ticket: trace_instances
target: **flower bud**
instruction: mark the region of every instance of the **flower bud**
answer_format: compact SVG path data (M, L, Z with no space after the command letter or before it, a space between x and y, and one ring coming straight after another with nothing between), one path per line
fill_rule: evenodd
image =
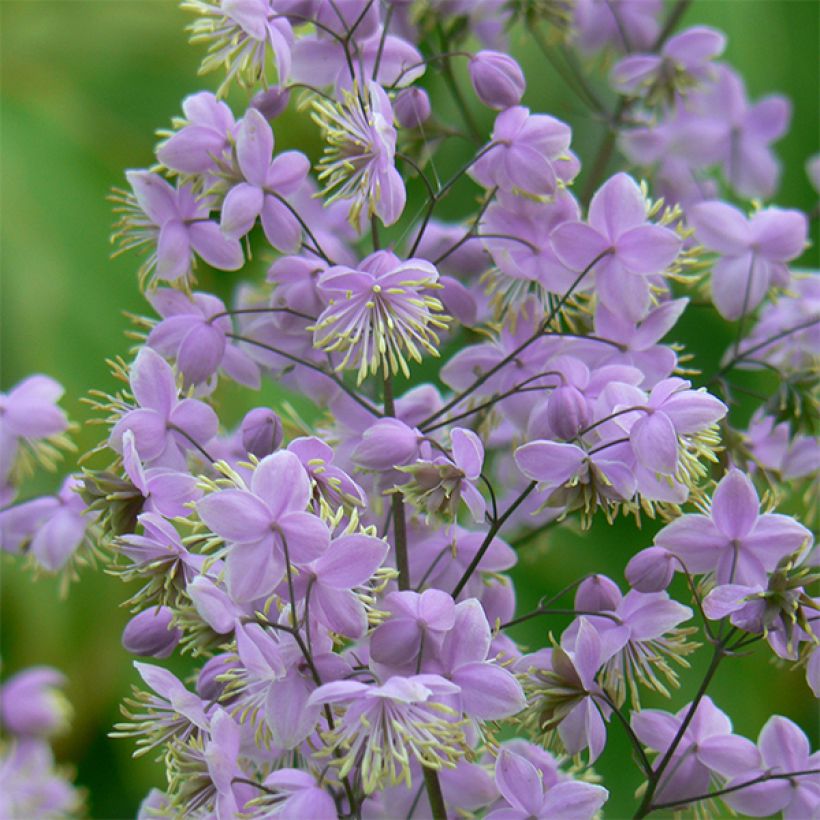
M587 401L581 392L575 387L567 385L555 389L549 397L546 410L546 419L556 436L563 440L572 440L589 422L589 415Z
M361 441L352 456L354 462L367 469L381 471L408 464L417 457L419 433L396 418L385 418L378 421L365 431Z
M399 124L405 128L417 128L431 116L431 105L427 92L422 88L411 86L401 91L397 96L394 102L394 115Z
M267 408L259 407L248 412L241 423L242 443L247 452L261 459L278 449L283 441L283 428L281 420L275 412Z
M575 599L575 609L591 611L608 611L615 610L622 599L620 589L611 579L604 575L596 574L584 580L578 588Z
M0 722L6 731L18 736L40 736L54 734L66 728L70 714L70 706L58 688L64 684L65 680L62 674L56 670L48 667L34 667L25 670L10 678L0 689Z
M169 607L162 606L144 610L130 619L123 632L121 641L124 648L132 654L143 657L165 658L171 655L182 636L182 632L177 628L171 628L173 613Z
M479 99L490 108L501 110L517 105L521 100L526 87L526 81L518 62L508 55L497 51L484 50L474 55L469 64L469 72L473 86Z
M625 576L630 585L639 592L649 593L662 591L666 589L671 581L675 570L674 556L663 547L653 546L639 552L629 561L625 569Z
M290 90L279 86L274 86L256 94L250 101L250 106L258 110L268 121L272 121L285 111L289 103L290 97Z

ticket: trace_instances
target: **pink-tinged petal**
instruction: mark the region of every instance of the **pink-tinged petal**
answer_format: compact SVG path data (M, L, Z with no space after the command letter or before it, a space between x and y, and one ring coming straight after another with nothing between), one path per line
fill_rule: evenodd
M258 542L235 544L231 549L226 559L226 581L229 594L236 603L244 603L267 597L282 579L286 567L280 553L275 549L272 535L265 535Z
M190 240L189 231L184 224L176 219L168 222L161 228L158 239L156 256L157 262L155 274L157 278L167 281L172 282L186 275L190 268Z
M717 201L697 203L688 211L687 218L690 224L695 230L695 238L710 250L730 256L740 256L748 251L752 241L752 234L748 220L740 210L723 202Z
M226 143L225 138L222 134L210 127L197 125L188 125L157 147L157 159L168 168L186 174L203 174L211 170L214 164L212 157L220 154Z
M262 459L251 477L251 491L263 500L268 507L273 521L288 512L305 510L311 497L311 483L308 474L297 455L289 451L278 451Z
M613 68L609 76L610 82L614 88L623 94L633 92L641 86L646 80L651 80L662 63L662 58L656 55L648 55L638 54L629 56L619 61Z
M502 747L497 759L495 769L496 783L502 795L511 806L527 812L532 816L537 816L542 800L543 793L541 777L533 764L522 756Z
M346 590L365 583L382 563L388 551L388 544L381 539L372 536L360 535L347 535L333 540L328 550L317 562L315 568L316 574L322 585L339 590Z
M791 104L788 98L778 95L771 95L760 100L748 109L744 118L745 133L756 141L773 142L785 134L788 129L791 117Z
M559 225L550 235L550 241L557 256L561 263L571 270L580 272L586 269L596 257L605 252L611 245L607 238L594 229L582 222L569 222Z
M245 183L241 183L230 189L224 201L221 212L220 223L221 229L226 236L232 239L240 238L249 232L253 227L257 218L261 212L265 197L261 188Z
M731 469L718 484L713 496L711 513L712 519L720 531L730 540L743 538L749 534L758 519L760 507L759 499L754 486L749 478L737 469Z
M461 499L467 507L475 523L482 523L485 519L487 506L486 501L480 491L472 484L468 482L462 482L460 490L461 494Z
M109 446L117 452L121 452L123 448L123 437L127 431L131 431L137 452L140 458L146 461L152 461L160 456L164 451L168 442L168 438L165 419L156 411L147 409L138 409L129 412L116 423L109 437Z
M797 552L811 543L813 537L811 531L789 516L779 514L769 513L758 517L750 533L743 538L742 546L759 554L767 556L769 562L776 562L787 555Z
M661 340L677 322L689 302L688 298L682 298L669 301L652 310L640 324L632 337L630 347L634 350L646 350ZM609 337L616 341L615 337Z
M227 238L222 232L216 222L208 221L197 221L190 225L189 230L190 243L198 255L209 265L219 270L228 271L238 270L244 263L244 257L239 240Z
M611 244L615 243L623 233L646 223L646 202L639 186L631 177L624 173L618 173L605 182L598 190L591 200L588 217L589 224L608 239Z
M367 616L363 603L355 594L347 590L328 588L319 583L314 586L312 597L312 602L322 623L334 632L352 639L357 639L363 636L367 629Z
M686 67L696 68L711 59L721 54L725 48L726 42L726 36L718 30L705 26L697 26L686 30L671 38L663 48L663 53Z
M656 638L670 631L691 618L693 613L691 609L669 598L666 593L641 593L631 589L625 597L621 615L628 623L634 640L646 640Z
M318 558L328 549L330 542L330 532L326 523L314 514L306 512L291 512L280 517L277 523L290 560L293 564L305 564Z
M205 445L216 435L218 428L218 419L213 409L205 403L195 399L183 399L171 412L168 422L183 431L201 446ZM178 438L180 444L186 448L193 447L192 443L186 437Z
M676 734L680 725L681 721L673 715L665 711L654 709L646 709L633 713L630 721L633 730L640 741L651 750L658 752L665 752L668 748Z
M775 768L781 772L798 771L806 768L810 752L809 742L804 732L792 721L784 717L775 715L770 718L762 729L758 740L758 744L765 766L769 768Z
M502 808L493 810L485 816L485 820L529 820L533 815L525 810L514 808Z
M601 637L587 617L580 617L573 655L573 662L582 683L588 690L593 687L594 677L600 668L603 661Z
M703 611L710 620L720 620L746 606L750 597L761 593L763 588L759 587L737 584L723 584L712 589L703 601Z
M712 284L712 299L716 307L724 318L733 320L752 311L762 300L771 283L771 268L765 261L749 253L742 256L725 258L718 261L713 268Z
M787 262L799 256L806 247L808 228L806 215L799 211L769 208L756 214L751 221L751 230L756 252L769 260L777 262Z
M263 502L253 494L244 491L228 489L209 494L197 502L196 508L202 520L210 530L229 541L236 542L247 542L256 541L271 532L271 513Z
M451 441L454 460L456 464L465 474L468 479L474 480L479 477L484 462L484 449L480 438L471 430L460 428L454 428L451 432Z
M729 734L710 737L699 742L697 754L699 759L712 770L725 777L734 777L761 768L761 757L758 748L751 740L737 735Z
M265 704L265 715L266 721L271 730L274 744L278 747L286 749L293 749L301 743L314 731L321 712L321 705L307 703L311 692L306 680L295 670L291 670L286 676L272 685L269 689Z
M281 153L274 159L267 173L266 182L266 187L275 190L283 196L288 196L297 191L304 181L310 170L310 163L307 157L299 151L289 151Z
M781 166L780 162L766 145L747 137L741 139L736 151L725 164L724 172L739 195L749 198L755 197L767 199L773 196L777 187Z
M130 384L132 392L138 404L143 408L149 408L167 418L176 402L178 394L176 383L173 372L170 366L159 354L149 348L143 348L140 352L130 370Z
M64 392L62 386L54 380L46 376L34 375L20 382L8 395L0 418L4 427L14 434L34 438L46 437L64 431L68 425L68 421L64 413L56 404Z
M358 698L370 689L369 685L353 680L338 680L323 685L315 690L310 696L308 700L308 704L319 704L344 702Z
M721 797L724 801L736 811L751 817L766 817L775 814L788 805L792 797L792 786L787 780L772 780L767 782L751 785L744 788L739 788ZM750 770L735 777L727 783L727 788L738 787L755 779L765 773L760 770Z
M600 809L610 796L608 790L598 785L575 781L558 782L548 790L546 794L538 816L542 820L586 820L597 815Z
M30 552L45 569L54 573L64 567L82 541L86 530L87 520L82 516L65 507L58 511L36 530L30 545Z
M486 662L477 662L461 666L451 676L452 681L461 687L461 697L464 711L468 716L481 720L499 720L516 714L526 706L526 700L521 686L513 675L505 669Z
M138 203L142 209L156 225L161 226L170 220L177 218L177 208L176 191L168 182L158 175L145 171L127 171L126 177L133 190Z
M426 589L419 598L419 619L431 630L446 631L452 629L455 622L455 604L451 595L441 590L433 589Z
M660 273L673 263L681 249L682 241L675 232L667 228L655 225L645 225L628 231L618 239L616 253L621 262L633 273L645 275Z
M186 592L190 597L200 617L217 633L225 635L233 632L240 612L225 591L204 576L197 576L186 586Z
M596 277L596 287L599 298L610 310L620 313L632 322L637 323L647 315L650 305L650 287L646 277L628 271L615 255L603 259L599 264Z
M246 180L253 185L261 188L265 185L267 172L271 163L274 146L274 138L272 130L268 122L260 112L254 108L248 108L237 130L236 139L236 152L239 166Z
M370 657L377 662L391 666L401 666L417 657L420 649L422 632L417 622L403 618L389 620L377 627L370 638Z
M602 717L590 698L585 698L563 719L558 728L559 735L569 755L576 755L588 747L590 764L594 762L598 757L603 749L606 739L606 731Z
M584 451L576 445L544 441L535 441L518 448L515 452L515 461L520 471L528 478L554 486L559 486L578 474L586 458Z
M402 216L406 203L406 189L402 178L397 169L392 165L378 175L378 198L376 202L376 213L386 227L395 223Z
M395 84L399 87L407 86L423 75L426 67L423 58L415 48L405 39L391 35L387 35L382 52L382 57L376 79L380 85L387 87ZM369 39L367 48L380 39L380 36ZM373 63L375 69L375 57Z
M674 474L676 468L678 451L677 434L669 417L664 412L655 412L643 416L635 422L630 431L630 438L636 458L645 466L661 474L670 475Z
M265 196L261 214L261 219L264 232L267 239L276 249L285 254L297 252L301 243L302 229L298 221L286 204L273 195L269 194Z
M596 475L603 480L608 495L613 495L625 501L632 499L637 489L637 483L634 471L627 465L621 462L605 459L606 450L599 454L595 454L592 459Z
M816 649L812 651L806 667L806 676L808 684L816 698L820 698L820 650Z
M491 630L481 603L475 597L461 602L456 606L454 627L445 636L439 655L446 669L454 670L468 663L485 660L490 649L491 641Z
M542 196L550 196L554 194L557 188L557 177L553 164L538 150L526 144L515 143L503 153L504 170L514 189L527 193Z
M698 432L715 423L725 416L728 410L723 402L703 390L691 391L687 390L675 393L663 402L663 412L671 419L677 433L681 434Z
M655 544L664 548L681 558L691 573L703 573L712 570L716 567L721 552L728 544L728 538L719 531L711 519L704 515L690 514L676 519L658 532L655 538Z
M336 805L331 794L322 788L314 787L313 788L300 790L289 797L286 803L281 805L276 816L282 820L303 820L307 818L314 820L337 820L338 816ZM278 49L276 53L281 53Z
M226 343L225 335L211 324L200 323L191 329L180 344L177 356L177 365L179 370L183 375L187 384L200 384L212 376L218 369L224 354Z

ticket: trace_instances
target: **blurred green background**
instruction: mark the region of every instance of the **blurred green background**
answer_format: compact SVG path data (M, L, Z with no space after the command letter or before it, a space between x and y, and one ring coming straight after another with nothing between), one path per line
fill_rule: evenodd
M201 49L186 46L186 16L171 0L0 0L1 146L2 285L0 369L4 391L30 372L48 372L67 386L65 405L75 419L86 420L89 412L78 401L91 387L113 387L104 358L127 351L125 311L145 311L136 283L137 257L109 258L110 188L123 183L123 169L151 164L155 129L166 127L186 94L217 85L214 77L197 78ZM131 761L131 743L107 739L106 733L118 717L118 704L136 678L118 638L128 614L118 606L127 593L120 581L88 569L62 600L55 579L33 580L14 560L2 558L2 656L4 676L32 664L54 664L69 676L68 694L76 710L72 732L57 743L59 758L77 765L79 783L89 790L89 814L96 818L130 818L150 786L163 786L161 770L149 760ZM779 204L810 210L816 199L803 173L805 159L818 149L818 41L820 6L815 0L695 0L683 22L713 24L729 34L726 58L743 73L752 99L775 90L788 94L795 105L791 132L777 147L786 167ZM588 535L564 533L525 548L516 574L521 610L594 567L619 578L628 557L651 540L652 526L640 531L623 521L609 530L600 522ZM802 676L773 668L763 650L724 666L711 690L714 700L732 714L738 731L755 737L772 708L797 720L817 738L816 713ZM570 121L575 129L574 148L588 160L600 140L600 126L583 113L553 70L518 32L513 38L530 80L526 104ZM608 806L607 817L629 816L636 780L617 725L611 728L609 746L598 768L619 795ZM690 310L675 336L696 351L701 368L710 373L731 337L732 329ZM317 156L316 135L291 115L275 127L279 147L299 146ZM532 623L517 635L523 642L542 645L548 627L559 631L561 623ZM449 199L444 214L456 218L467 211L473 191ZM25 488L26 495L53 489L57 479L40 475ZM78 436L81 450L94 444L99 431L85 426ZM674 701L679 709L697 683L692 674ZM225 401L233 418L247 401L230 394ZM261 400L276 400L275 388L267 387ZM228 291L232 280L221 280L219 290ZM701 650L693 663L701 666L706 652ZM804 259L816 265L816 249ZM477 112L487 126L491 116ZM204 287L217 284L206 276Z

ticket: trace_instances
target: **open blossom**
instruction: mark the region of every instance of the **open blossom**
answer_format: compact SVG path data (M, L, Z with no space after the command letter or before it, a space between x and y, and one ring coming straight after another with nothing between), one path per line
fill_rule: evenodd
M491 141L470 169L470 175L485 188L497 186L504 191L517 191L538 196L553 196L561 183L570 182L578 172L577 160L570 151L571 130L568 125L548 115L531 114L528 108L514 106L504 111L496 118Z
M230 271L238 270L245 260L239 240L226 238L215 221L210 219L210 206L206 201L197 199L190 185L185 185L175 188L160 176L146 171L130 171L125 174L134 193L124 195L121 218L116 236L122 250L147 246L150 255L140 270L143 277L153 273L153 279L171 282L191 280L196 254L214 268Z
M697 240L720 256L712 271L712 299L720 312L726 319L736 319L750 312L759 305L769 287L773 285L784 287L789 283L789 273L786 263L796 258L803 252L807 237L807 224L805 216L799 211L770 208L760 211L748 219L733 206L717 201L702 202L690 209L688 217L695 230Z
M648 223L646 199L635 181L625 173L619 173L609 179L594 195L590 204L587 223L571 222L560 225L552 235L553 246L560 261L572 270L582 272L594 264L595 289L604 306L637 322L644 318L650 307L650 285L647 277L661 273L675 261L681 248L681 240L672 229Z
M250 486L244 489L226 489L209 494L197 502L197 511L206 525L229 544L226 566L228 588L232 597L239 602L249 601L269 594L284 575L287 562L306 563L319 557L328 547L330 540L328 528L318 517L306 511L311 495L310 479L295 454L281 450L260 461L251 478Z
M393 123L393 113L390 101L384 89L372 81L366 87L362 95L344 91L342 103L336 104L323 100L314 102L317 118L323 129L327 147L320 165L319 180L325 183L328 203L338 200L351 200L350 221L355 226L359 224L360 216L377 215L386 226L398 221L404 209L406 198L404 183L394 165L397 133Z
M656 535L655 543L682 559L690 573L714 573L718 584L738 583L743 584L765 583L766 575L774 569L780 559L797 551L811 541L811 533L794 519L780 514L760 513L760 501L751 480L737 469L732 469L722 479L715 490L709 514L687 514L671 522Z
M420 363L423 351L437 357L437 336L434 329L446 327L445 317L439 315L443 309L440 301L429 293L436 285L439 273L431 263L420 259L401 260L390 251L378 251L363 259L356 269L340 266L332 267L320 276L319 286L329 303L314 326L314 344L317 348L344 354L337 369L357 368L360 383L368 373L409 373L406 357Z
M293 208L287 201L287 197L297 191L305 181L309 168L309 160L299 151L288 151L273 158L274 134L266 119L258 110L249 108L236 129L236 158L243 180L229 190L222 205L220 226L224 235L236 240L250 231L259 217L265 234L272 246L283 253L294 253L299 247L303 231Z

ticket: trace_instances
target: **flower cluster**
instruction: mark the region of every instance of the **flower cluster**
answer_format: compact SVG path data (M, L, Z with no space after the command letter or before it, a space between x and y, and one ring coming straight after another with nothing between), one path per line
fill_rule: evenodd
M788 126L788 104L776 96L751 105L734 70L718 62L726 37L702 26L675 32L680 7L664 23L661 0L405 3L368 0L186 0L193 42L207 45L202 71L226 71L218 91L192 94L157 147L153 169L128 171L115 234L122 250L144 250L140 279L152 315L136 318L138 347L113 366L122 388L92 395L104 439L56 495L12 503L31 454L51 466L68 427L55 381L34 375L0 399L1 546L55 572L79 557L104 552L109 571L137 584L122 645L137 658L187 657L191 675L184 681L154 662L135 662L140 679L115 731L165 763L166 783L147 797L140 816L593 818L610 796L591 767L606 749L608 731L625 731L644 780L636 816L720 800L739 811L809 818L820 812L820 763L795 723L773 716L755 743L738 735L705 692L718 666L760 640L820 693L816 552L807 527L773 508L790 494L786 481L809 485L819 452L809 424L819 349L817 279L789 268L807 245L807 215L746 199L773 195L779 172L770 146ZM601 153L585 165L585 191L573 185L582 168L568 123L524 106L527 79L508 48L506 30L523 18L546 51L553 47L579 73L577 54L604 57L617 98ZM626 588L594 570L519 614L511 573L523 545L575 520L590 529L623 514L661 520L650 547L624 545ZM711 307L717 320L738 321L737 339L712 377L704 377L669 335L692 302ZM267 381L316 405L307 422L288 404L253 407L234 425L220 404L225 383L256 392ZM705 644L713 655L696 698L675 713L640 707L647 690L670 699L694 652ZM779 382L744 429L736 428L737 370L773 371ZM324 148L317 156L276 147L299 111ZM194 288L202 266L241 273L229 300ZM455 222L443 221L441 203L457 188L478 201ZM556 624L530 652L514 639L523 622ZM440 105L424 84L433 67L443 75L456 108ZM605 171L616 143L646 179ZM222 98L234 84L250 92L245 110L233 110ZM485 130L475 117L479 104L493 123ZM464 161L443 176L456 147ZM587 101L603 105L580 74Z

